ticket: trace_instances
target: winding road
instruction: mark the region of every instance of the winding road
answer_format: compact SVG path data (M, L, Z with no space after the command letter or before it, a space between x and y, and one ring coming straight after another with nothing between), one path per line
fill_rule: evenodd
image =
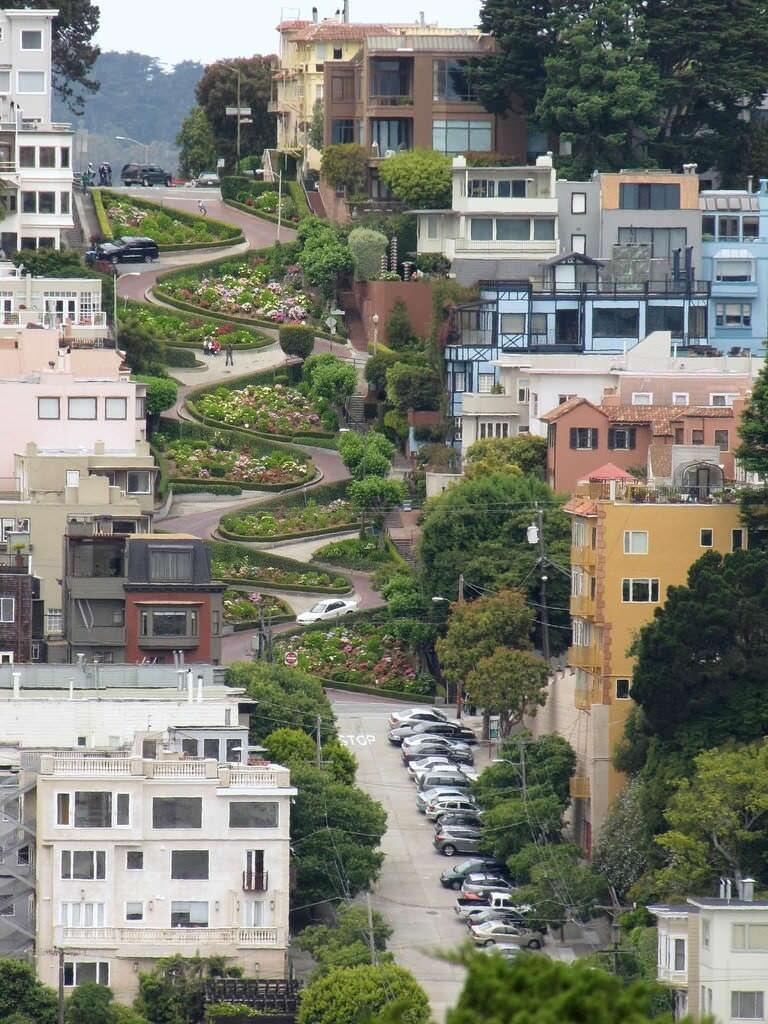
M164 256L149 269L124 273L117 278L117 293L120 298L160 303L149 293L159 275L169 270L238 255L274 244L277 234L276 225L227 206L213 191L188 188L120 189L174 209L197 213L197 202L203 197L209 216L241 228L246 241L225 249L205 250ZM186 397L193 388L220 380L235 380L259 370L278 366L286 362L283 353L276 344L258 350L235 353L236 367L225 367L223 357L206 357L207 370L173 370L180 385L177 403L166 415L182 419L191 419L185 408ZM253 491L245 497L218 501L182 500L174 502L171 515L162 520L162 529L208 539L214 536L221 516L228 512L274 498L274 493ZM301 446L312 458L319 471L318 479L309 487L347 479L349 475L336 451L312 446ZM369 574L341 569L353 584L355 597L362 609L383 605L382 597L373 589ZM225 664L250 658L252 629L223 637L222 660ZM259 590L275 594L300 612L324 595L305 595L259 586ZM342 358L351 358L353 354L347 345L316 339L315 352L332 352ZM307 541L279 545L280 555L308 561ZM282 227L281 241L293 240L295 230ZM318 539L312 551L329 542L333 537L328 535ZM278 545L254 544L248 545L263 550L278 550ZM277 337L277 333L264 328L263 333ZM274 632L291 628L289 624L278 628Z

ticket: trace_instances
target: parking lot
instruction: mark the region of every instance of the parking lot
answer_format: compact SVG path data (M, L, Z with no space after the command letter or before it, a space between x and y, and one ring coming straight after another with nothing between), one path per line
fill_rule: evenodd
M372 905L385 916L394 930L388 946L399 963L410 970L428 994L435 1021L443 1022L447 1009L455 1004L463 984L463 970L434 956L435 951L446 952L466 938L466 930L454 913L455 892L441 887L438 877L445 868L465 858L461 854L452 859L439 855L432 846L433 824L417 811L415 803L416 789L403 768L399 749L387 741L388 715L399 705L348 700L338 693L334 705L340 732L359 761L358 782L363 789L382 803L388 813L388 828L382 843L385 859L381 875L372 895ZM487 762L486 751L477 749L475 766L480 770Z

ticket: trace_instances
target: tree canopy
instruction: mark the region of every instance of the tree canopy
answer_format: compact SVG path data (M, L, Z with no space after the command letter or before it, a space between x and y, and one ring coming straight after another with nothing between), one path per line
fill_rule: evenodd
M34 968L29 964L18 959L0 958L0 1020L10 1017L15 1013L27 1015L37 1024L55 1024L57 1017L57 994L53 989L44 985L37 979Z
M482 707L486 713L499 716L501 736L508 736L513 726L520 724L525 716L535 714L537 708L546 702L549 667L546 662L529 651L512 650L499 646L489 655L480 659L466 678L466 690L470 703Z
M182 177L192 178L206 170L215 170L217 157L216 144L210 124L202 107L194 106L183 122L176 138L176 143L179 147L179 170Z
M465 452L465 475L470 479L476 476L508 471L511 466L526 474L532 474L543 479L546 465L547 439L529 434L519 434L509 438L486 438L475 441Z
M350 194L355 194L363 191L365 184L368 157L364 147L356 143L327 145L322 149L321 168L323 177L332 186L345 189Z
M235 106L238 95L238 71L240 75L240 105L251 109L251 123L242 125L240 131L241 156L258 155L275 142L276 115L268 112L268 103L271 98L273 76L277 59L274 55L222 60L207 66L196 88L196 98L209 123L215 140L217 156L223 157L232 168L236 161L237 117L226 115L226 107Z
M394 964L371 965L366 964L350 967L339 967L331 970L313 982L302 992L297 1024L345 1024L377 1014L390 1004L399 1003L398 1024L427 1024L430 1018L429 1006L426 995L407 970Z
M434 150L420 149L416 148L392 156L381 162L379 169L380 178L396 198L415 208L449 208L451 204L451 159Z
M370 963L369 927L365 908L347 904L339 909L334 925L319 924L306 927L293 940L294 947L311 953L317 964L317 975L327 974L331 969ZM391 962L391 955L385 954L386 944L392 933L392 929L380 913L372 911L374 945L380 962Z
M338 443L339 453L345 466L356 480L371 475L386 477L389 471L391 460L395 451L395 445L379 432L373 431L363 434L349 431L341 436Z

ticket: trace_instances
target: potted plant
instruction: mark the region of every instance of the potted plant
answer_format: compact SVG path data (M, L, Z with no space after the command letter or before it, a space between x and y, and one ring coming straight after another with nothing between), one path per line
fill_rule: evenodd
M25 549L26 545L22 543L17 543L13 545L13 551L15 555L15 561L16 567L21 568L23 567L23 553Z

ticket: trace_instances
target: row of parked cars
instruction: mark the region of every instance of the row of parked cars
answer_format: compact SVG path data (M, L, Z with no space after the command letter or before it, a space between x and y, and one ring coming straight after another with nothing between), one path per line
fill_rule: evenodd
M407 708L392 714L389 721L389 741L401 749L402 760L407 773L416 786L416 806L434 825L433 845L438 852L450 858L462 852L475 855L444 871L439 878L443 886L457 891L455 910L458 920L467 926L470 938L480 948L496 949L505 957L513 957L524 947L537 950L543 943L542 933L529 927L526 920L531 906L519 905L515 898L516 887L505 866L482 852L482 814L470 789L477 776L474 766L475 733L461 722L451 721L439 708Z

